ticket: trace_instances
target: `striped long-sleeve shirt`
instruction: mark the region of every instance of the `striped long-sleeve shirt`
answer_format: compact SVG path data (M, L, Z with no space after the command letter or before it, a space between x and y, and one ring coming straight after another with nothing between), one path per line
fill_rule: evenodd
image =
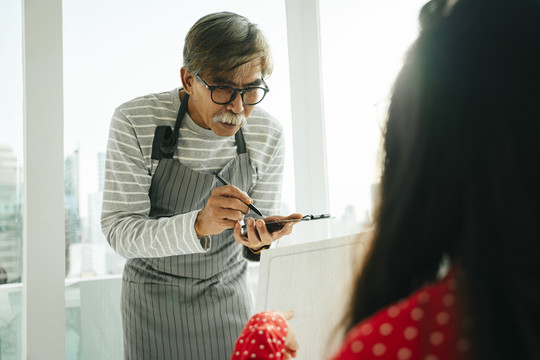
M173 129L180 105L179 88L171 91L139 97L123 104L116 109L111 121L106 158L104 192L101 222L103 232L113 249L125 258L152 257L161 257L204 252L193 226L199 210L170 217L155 219L148 216L150 209L149 191L152 177L159 161L151 159L152 143L156 126L168 125ZM254 186L247 192L264 215L278 214L280 200L284 158L284 143L282 126L277 120L259 107L255 107L242 129L252 166L255 170L253 181ZM219 170L238 154L234 137L219 137L210 130L201 128L186 114L182 122L177 150L173 156L185 166L200 172L209 173Z

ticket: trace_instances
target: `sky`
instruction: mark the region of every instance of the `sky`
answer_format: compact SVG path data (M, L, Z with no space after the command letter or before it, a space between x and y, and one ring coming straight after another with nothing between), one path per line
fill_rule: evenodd
M21 24L20 12L21 10L20 1L8 0L0 0L0 49L1 53L0 60L0 110L0 144L9 144L18 155L22 154L22 61Z

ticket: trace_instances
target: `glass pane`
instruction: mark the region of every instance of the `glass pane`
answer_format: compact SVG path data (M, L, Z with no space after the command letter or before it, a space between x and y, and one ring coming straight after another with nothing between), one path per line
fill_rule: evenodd
M63 6L65 137L65 204L66 228L66 358L118 359L122 344L119 312L120 296L120 276L125 261L112 251L101 232L99 224L103 189L104 157L111 117L115 108L127 100L150 93L165 91L181 86L179 71L182 64L182 53L184 37L191 25L202 16L212 12L226 10L240 13L261 26L272 47L275 65L274 72L267 82L271 90L261 104L284 125L286 136L287 154L283 195L284 202L282 213L294 211L294 183L292 168L292 154L288 63L284 4L268 0L255 2L244 0L228 1L225 9L222 1L190 2L187 10L187 3L173 0L143 1L123 0L118 1L98 0L64 0ZM254 292L256 287L257 266L251 266L249 280Z
M419 10L426 0L379 0L375 1L319 0L320 7L323 74L330 206L330 213L336 216L336 221L332 222L332 236L355 234L371 221L372 191L378 182L377 155L390 92L394 79L401 66L404 53L415 38L418 30L417 21Z
M23 151L23 118L22 103L23 97L22 84L22 60L21 5L20 1L9 0L0 2L0 72L0 106L2 110L0 114L0 359L16 360L21 358L22 324L22 257Z

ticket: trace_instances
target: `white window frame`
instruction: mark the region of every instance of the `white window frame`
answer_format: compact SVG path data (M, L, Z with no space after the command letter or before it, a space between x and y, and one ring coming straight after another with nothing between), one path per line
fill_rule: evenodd
M62 47L62 0L22 0L23 73L23 113L24 175L23 258L22 351L23 359L59 360L65 358L65 277L63 149L63 92Z
M288 42L293 142L295 185L296 211L305 214L314 214L325 213L329 212L329 196L327 170L327 161L323 99L319 5L318 0L286 0L286 7ZM301 242L325 239L329 236L329 227L327 222L319 222L304 226L295 227L296 237Z

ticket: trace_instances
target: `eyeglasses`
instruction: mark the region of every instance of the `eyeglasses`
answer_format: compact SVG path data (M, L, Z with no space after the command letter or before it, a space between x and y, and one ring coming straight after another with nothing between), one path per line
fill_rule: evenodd
M224 105L234 101L238 93L241 95L242 101L245 105L255 105L261 102L269 90L269 88L262 78L261 80L265 87L248 87L243 89L239 89L229 86L209 86L197 73L196 78L204 84L207 89L211 91L211 98L213 102L220 105Z

